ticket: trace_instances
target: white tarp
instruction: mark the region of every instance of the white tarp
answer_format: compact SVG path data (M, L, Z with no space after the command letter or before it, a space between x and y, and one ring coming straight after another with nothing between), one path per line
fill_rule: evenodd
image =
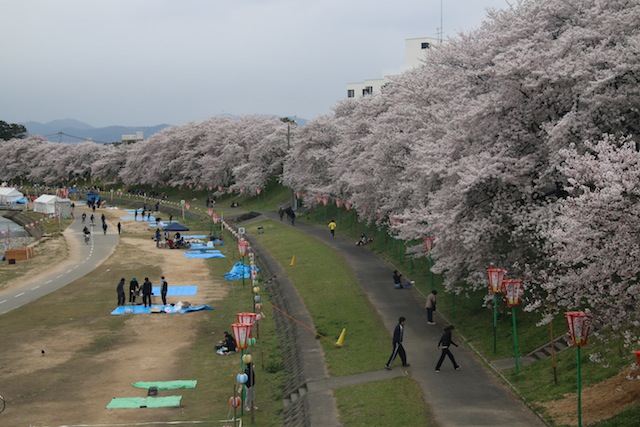
M53 195L42 195L34 201L34 207L32 211L47 214L54 214L59 213L62 218L69 218L71 215L71 201L68 199L63 199L57 196Z
M0 187L0 204L10 204L16 202L24 197L23 193L14 188L8 187Z

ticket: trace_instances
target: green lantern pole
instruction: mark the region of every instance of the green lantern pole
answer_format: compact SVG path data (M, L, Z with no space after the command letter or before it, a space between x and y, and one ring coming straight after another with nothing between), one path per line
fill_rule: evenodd
M577 402L578 406L577 410L578 418L578 427L582 427L581 398L581 347L587 344L589 332L591 327L592 315L591 313L581 312L565 312L568 325L571 343L577 347Z
M494 355L497 351L497 319L498 305L497 294L502 291L503 284L503 280L506 273L506 269L494 268L487 269L489 280L490 290L494 295L493 325L493 339Z
M517 376L519 369L519 354L517 337L516 314L515 307L519 304L522 291L522 279L503 279L504 289L507 304L511 307L512 311L513 332L514 342L515 370Z
M248 246L249 246L249 242L241 238L240 238L238 242L238 250L240 255L242 259L242 283L244 289L245 283L245 263L244 261Z

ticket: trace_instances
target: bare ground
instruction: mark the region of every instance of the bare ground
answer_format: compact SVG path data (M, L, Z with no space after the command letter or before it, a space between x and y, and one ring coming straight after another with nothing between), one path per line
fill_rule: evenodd
M0 350L0 375L3 394L9 398L8 408L0 417L0 424L10 426L89 424L106 423L128 423L175 419L176 412L185 408L135 409L107 410L106 406L113 397L143 397L147 391L133 388L130 384L135 381L152 381L184 379L178 362L180 353L187 349L202 318L197 312L183 315L129 315L120 333L126 345L118 345L96 353L88 361L83 350L96 340L95 332L85 328L71 329L63 324L58 327L46 327L25 336L20 344L10 349ZM126 234L148 232L145 224L121 221L126 232L115 252L106 263L120 268L131 267L142 263L160 266L170 285L198 285L198 294L188 298L193 305L211 304L224 298L228 288L222 279L212 279L203 259L186 259L181 251L157 249L152 239L129 237ZM81 358L85 357L79 364L84 374L74 376L65 382L66 389L48 390L45 375L53 377L68 370L64 365ZM31 274L28 280L14 281L7 286L41 280L52 269ZM116 230L115 224L123 211L105 211L111 223L109 230ZM68 247L70 260L80 253L81 245L72 243ZM63 269L67 265L57 265L53 270ZM114 290L113 297L115 306L115 286L108 284ZM189 390L173 394L189 394ZM42 355L40 349L46 349L46 354ZM42 270L42 265L33 267ZM158 278L152 278L156 285ZM87 366L90 374L86 375Z

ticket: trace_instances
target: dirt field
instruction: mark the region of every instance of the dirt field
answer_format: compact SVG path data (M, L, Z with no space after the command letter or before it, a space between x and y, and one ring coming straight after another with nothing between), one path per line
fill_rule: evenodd
M96 340L96 333L88 329L71 328L64 324L53 326L43 325L42 329L31 333L10 349L0 347L0 392L10 398L8 409L0 416L0 426L46 426L112 424L126 425L172 420L186 408L106 410L105 406L112 397L144 396L144 391L131 387L131 382L185 379L179 366L180 354L190 346L193 336L203 317L194 313L185 315L128 315L120 334L127 338L124 345L118 345L86 358L82 350ZM191 303L214 305L226 296L229 288L224 280L211 277L203 260L185 258L181 251L159 250L150 238L130 237L137 234L151 236L152 232L142 222L122 221L124 233L119 245L104 267L134 270L142 264L160 269L167 278L170 285L198 285L197 297L189 297ZM640 399L640 372L627 369L614 378L582 391L582 413L585 426L609 418ZM82 245L74 243L68 247L69 254L68 261L57 264L45 257L33 259L33 271L28 277L5 284L9 287L40 282L45 275L67 269L83 249ZM575 394L544 406L556 418L558 425L577 425L577 400ZM68 371L68 364L75 364L84 374L65 379L63 388L51 388L49 379L60 380L56 376ZM109 230L114 231L121 211L105 210L110 222ZM115 304L115 283L107 283L109 288ZM187 396L191 391L187 390L174 393ZM46 354L42 356L40 349L46 349ZM158 278L151 278L156 286Z
M20 344L11 349L1 351L0 391L11 398L7 409L0 417L0 426L51 426L75 424L128 423L175 419L176 411L184 410L174 408L149 410L139 409L106 410L111 397L143 397L147 391L133 388L130 384L134 381L152 381L184 379L177 362L180 353L188 347L202 317L197 312L183 315L128 315L120 334L126 338L126 343L97 353L88 360L79 360L80 369L90 369L91 375L78 375L65 382L67 389L47 390L47 381L40 375L55 376L57 368L69 363L76 363L81 355L79 351L94 343L97 336L89 329L72 329L64 325L43 328L25 337ZM145 224L121 221L125 231L115 252L105 265L124 270L134 269L142 263L160 268L171 286L198 285L198 294L194 297L187 297L194 305L207 304L213 305L225 297L228 287L222 279L212 279L203 259L186 259L181 251L157 249L152 239L128 237L131 233L149 233ZM66 269L70 260L46 271L35 272L27 279L19 282L35 283L51 272ZM115 231L118 217L123 212L106 210L110 223L109 230ZM74 243L69 248L69 260L84 248ZM114 308L116 297L114 284L109 286L113 288ZM32 390L35 383L43 389ZM188 394L190 390L180 391L176 394ZM152 278L155 286L160 278ZM45 398L33 398L44 393ZM6 286L17 286L15 281ZM41 349L46 349L46 355L41 354ZM138 277L141 284L145 278Z

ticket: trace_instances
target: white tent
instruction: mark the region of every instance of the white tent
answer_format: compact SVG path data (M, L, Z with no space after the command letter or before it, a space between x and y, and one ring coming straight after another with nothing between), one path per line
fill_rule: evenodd
M63 199L57 196L53 195L42 195L34 201L34 206L33 211L46 214L54 214L58 211L62 218L67 218L71 217L71 201L68 199Z
M23 193L14 188L8 187L0 187L0 203L5 204L15 203L16 202L24 197Z

